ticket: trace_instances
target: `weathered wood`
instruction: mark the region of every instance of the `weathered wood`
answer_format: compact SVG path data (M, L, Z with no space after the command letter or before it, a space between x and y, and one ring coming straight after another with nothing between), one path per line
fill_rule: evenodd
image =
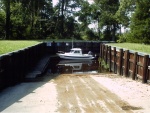
M100 42L100 52L99 56L102 57L102 44Z
M123 59L122 61L123 57L123 49L120 49L119 52L120 52L119 55L119 62L118 67L119 75L122 75L122 65Z
M111 73L111 46L110 45L108 50L109 52L109 70Z
M147 83L150 84L150 66L148 66L148 72ZM149 64L150 62L150 57L149 59Z
M137 60L137 52L135 52L134 54L133 67L132 74L132 78L134 81L136 76L136 72Z
M115 74L116 72L116 47L113 47L113 52L114 50L113 57L114 57L113 62L114 62L113 66L114 70L113 68Z
M23 50L15 51L11 53L4 55L0 56L0 90L8 86L10 86L23 81L26 74L30 69L34 67L34 66L41 57L41 56L45 55L45 49L46 45L44 43L40 43L40 44L26 48Z
M110 46L109 48L106 44L104 47L103 45L104 50L102 51L103 55L103 58L107 64L111 64L109 66L109 69L113 71L113 72L118 74L120 75L124 74L126 77L130 75L130 73L132 78L134 81L136 77L141 78L142 78L142 82L145 83L149 80L146 79L149 79L149 72L148 67L149 59L149 55L144 56L143 54L138 54L136 51L135 53L131 52L128 50L127 49L124 53L123 49L121 49L118 51L116 51L116 47L113 47L112 51ZM113 68L110 66L112 66L111 63L113 62ZM112 57L114 58L111 58ZM129 58L130 57L132 58ZM145 60L142 60L143 59Z
M101 42L100 47L101 45L100 52L101 50L100 57L102 58L103 49L101 48L103 48L103 44Z
M128 75L128 72L129 68L128 70L129 58L129 50L127 50L126 49L125 53L124 57L125 55L124 62L124 74L127 78Z
M102 48L101 53L101 58L105 57L104 56L104 44L102 44L102 46L101 50Z
M148 65L149 55L145 55L143 61L144 59L143 64L143 77L142 81L143 83L147 83L147 75Z
M106 45L105 48L105 58L104 58L107 65L107 61L108 57L107 59L108 55L107 56L108 52L108 45Z
M103 46L103 45L102 43L100 49L101 53L100 54L100 58L102 58Z

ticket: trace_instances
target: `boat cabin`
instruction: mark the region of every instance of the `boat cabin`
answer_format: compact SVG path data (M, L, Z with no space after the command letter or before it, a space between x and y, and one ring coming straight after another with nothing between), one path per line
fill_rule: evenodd
M80 54L81 56L82 52L82 49L78 48L74 48L72 49L71 49L70 53L75 54Z

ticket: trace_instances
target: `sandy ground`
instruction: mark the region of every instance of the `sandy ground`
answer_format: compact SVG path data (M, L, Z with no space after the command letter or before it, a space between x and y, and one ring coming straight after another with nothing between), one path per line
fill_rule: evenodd
M55 75L49 75L45 77L39 79L35 81L27 82L22 83L12 87L6 89L0 92L0 113L57 113L150 113L150 85L146 84L142 84L142 83L138 81L134 81L129 78L121 77L117 75L109 74L88 75L72 74L64 74L59 76Z

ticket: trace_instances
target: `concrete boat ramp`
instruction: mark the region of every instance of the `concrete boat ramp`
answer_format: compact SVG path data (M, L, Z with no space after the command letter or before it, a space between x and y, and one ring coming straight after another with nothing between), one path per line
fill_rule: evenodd
M100 77L102 81L106 79L104 79L103 75L85 75L77 74L79 75L73 74L51 75L47 74L43 77L39 77L36 81L28 82L24 82L12 87L10 87L4 90L0 93L0 113L55 113L134 113L132 112L143 110L143 108L137 105L138 106L132 106L117 95L105 86L104 82L101 83L97 81Z

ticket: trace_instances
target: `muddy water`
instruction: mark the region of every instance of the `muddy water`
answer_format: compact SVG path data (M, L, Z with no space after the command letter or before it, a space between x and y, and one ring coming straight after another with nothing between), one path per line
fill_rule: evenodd
M98 60L64 60L58 59L54 59L50 61L48 68L48 73L57 74L72 74L76 73L81 74L89 73L90 74L94 73L98 73L98 70L99 64Z

